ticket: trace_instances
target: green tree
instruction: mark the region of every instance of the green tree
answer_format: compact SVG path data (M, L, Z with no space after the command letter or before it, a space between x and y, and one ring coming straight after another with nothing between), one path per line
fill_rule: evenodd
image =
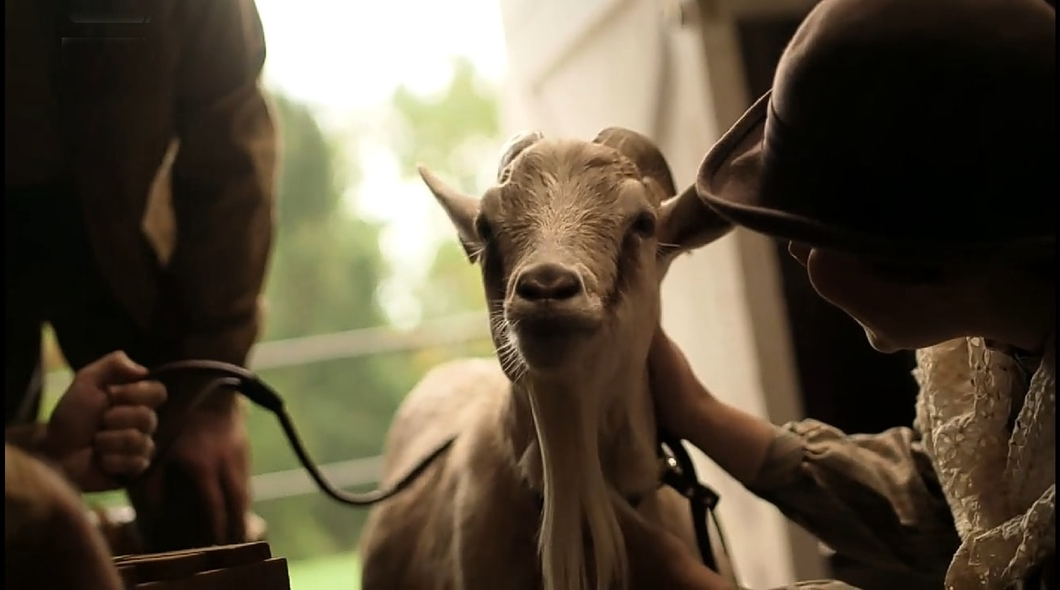
M470 263L464 250L454 236L438 246L425 280L418 293L424 320L432 320L475 312L483 312L483 325L487 321L485 316L486 302L479 267ZM441 348L433 347L419 351L413 358L414 367L422 372L437 364L456 357L486 357L494 354L493 343L488 337L453 347Z
M480 75L471 60L461 57L454 60L452 78L447 88L437 96L421 96L402 86L393 94L392 105L404 124L403 132L392 135L391 148L401 163L405 175L411 178L416 174L415 166L426 163L436 172L443 174L457 187L470 191L483 188L477 185L480 171L499 146L500 121L499 110L499 95L497 89Z
M498 88L480 75L471 61L462 57L454 60L452 79L445 90L433 96L422 96L402 87L394 93L392 103L403 124L403 133L393 135L391 147L408 179L419 179L415 167L423 163L454 186L470 194L479 194L484 188L480 180L490 176L501 144ZM433 320L453 315L486 310L485 299L478 268L470 263L453 232L436 250L425 280L417 290L422 320ZM492 342L484 340L445 350L425 349L415 355L415 367L424 372L435 364L456 356L481 356L493 354Z
M346 206L348 191L357 189L362 174L355 157L358 137L336 139L322 129L310 108L281 96L273 97L283 138L276 244L265 295L268 302L264 342L385 325L377 287L391 272L379 248L380 226L357 217ZM379 455L391 418L402 398L430 367L455 356L490 354L491 344L486 340L463 347L446 347L315 363L311 365L261 371L262 377L282 393L314 460L324 463ZM485 166L490 166L500 144L497 90L478 75L469 60L456 60L450 85L439 95L423 96L399 87L390 103L400 124L390 146L407 177L414 178L416 164L423 162L461 188L475 193ZM257 502L254 509L266 519L275 553L293 560L354 551L366 512L338 505L320 494ZM425 283L415 289L426 320L485 308L478 270L468 263L454 236L437 250ZM267 473L299 467L274 418L255 409L249 417L256 473Z
M481 193L480 178L492 168L500 143L499 90L480 75L471 61L463 57L454 59L452 79L445 90L433 96L419 95L404 87L398 88L393 95L392 104L402 123L403 132L392 135L391 148L401 164L403 174L409 179L418 180L416 166L424 164L458 188L472 194ZM477 268L470 264L454 233L442 242L435 253L425 281L418 290L422 319L435 319L454 314L485 310L485 301Z
M264 340L274 340L380 325L385 318L375 297L376 284L387 272L378 244L380 227L348 213L343 200L345 190L360 183L361 170L343 147L323 132L310 109L278 95L274 100L283 140L278 199L278 224L275 249L266 290L268 310Z
M452 238L441 243L436 251L425 281L418 291L422 317L426 320L437 319L456 314L486 310L484 292L481 283L479 267L470 263L466 253L454 235Z
M386 322L376 295L377 286L388 272L377 242L381 228L350 213L345 204L344 191L357 185L361 173L342 146L322 130L311 110L282 96L273 97L283 140L276 243L266 290L267 307L264 340L268 341L379 326ZM379 454L386 428L401 398L410 386L409 359L391 355L338 360L263 371L262 376L285 396L290 411L314 460L324 463ZM323 496L311 495L258 503L255 508L267 519L277 553L292 559L351 550L364 514L334 506ZM249 420L256 473L266 473L300 467L272 415L252 410Z

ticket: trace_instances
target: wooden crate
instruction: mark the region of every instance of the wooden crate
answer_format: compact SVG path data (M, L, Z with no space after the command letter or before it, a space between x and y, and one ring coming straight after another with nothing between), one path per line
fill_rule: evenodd
M155 554L118 556L113 560L127 589L174 590L228 590L232 589L279 590L291 590L286 559L273 557L269 545L263 541L243 544L213 547Z

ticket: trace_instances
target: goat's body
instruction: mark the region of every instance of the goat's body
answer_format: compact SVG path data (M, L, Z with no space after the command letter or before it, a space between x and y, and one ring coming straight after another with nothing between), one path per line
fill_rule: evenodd
M385 450L383 481L387 483L407 472L431 450L453 434L460 434L454 445L402 494L372 509L361 538L362 586L365 590L402 589L522 588L536 588L536 568L520 564L535 565L536 504L532 492L517 485L518 477L513 465L499 459L506 453L500 430L508 381L494 361L468 360L441 365L432 370L410 393L398 411L390 429ZM511 584L489 584L511 576ZM529 559L511 560L511 555L525 554Z
M401 476L450 435L460 434L454 445L405 492L373 509L363 532L360 554L363 566L362 585L367 590L401 589L492 590L497 588L539 590L542 586L537 544L541 513L536 494L530 489L513 454L512 430L532 431L532 424L512 425L513 399L510 383L495 360L469 359L444 364L431 371L406 398L392 425L385 450L384 483ZM682 497L663 487L637 505L641 515L663 525L695 548L689 510Z
M434 368L409 395L392 423L385 451L384 484L392 484L447 439L458 434L457 442L409 488L372 511L361 540L362 584L368 590L575 590L629 588L631 571L646 571L627 550L618 512L631 497L643 518L667 528L695 549L689 506L675 491L659 487L658 443L647 369L651 335L659 324L659 282L676 252L721 236L718 224L704 223L697 195L688 192L677 199L666 161L649 139L628 130L608 128L592 142L546 139L532 133L511 144L502 158L497 183L480 200L462 195L421 168L421 176L450 218L470 259L480 265L497 360L461 360Z

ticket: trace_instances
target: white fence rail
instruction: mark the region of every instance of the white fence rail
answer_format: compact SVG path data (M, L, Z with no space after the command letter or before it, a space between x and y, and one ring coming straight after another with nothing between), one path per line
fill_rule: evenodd
M475 312L423 323L409 330L398 330L386 327L364 329L261 343L253 349L249 363L252 369L260 370L303 365L317 362L355 358L368 355L415 350L431 347L461 344L489 337L487 320L484 312Z
M389 327L368 328L259 343L252 349L248 365L255 371L303 365L324 361L348 359L375 354L416 350L436 346L461 344L488 337L488 327L485 312L472 312L424 322L409 330L400 330ZM46 377L47 391L52 392L62 392L69 386L72 376L70 370L64 369L49 372Z
M302 468L284 471L261 474L253 477L251 482L252 496L255 501L263 501L276 500L315 493L319 491L316 485ZM382 458L377 456L328 464L320 467L324 475L335 487L346 489L376 483L379 479L382 466Z

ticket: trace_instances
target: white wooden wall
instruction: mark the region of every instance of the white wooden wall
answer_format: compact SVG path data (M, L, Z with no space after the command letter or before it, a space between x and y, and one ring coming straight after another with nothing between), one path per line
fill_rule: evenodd
M510 66L505 105L507 131L536 128L547 134L589 138L605 126L622 125L654 137L667 156L680 189L691 183L701 158L721 132L750 104L732 22L732 14L782 10L806 10L807 0L757 0L737 3L703 2L705 13L694 3L660 0L500 0ZM705 249L675 262L663 287L663 323L688 356L697 374L718 397L779 423L802 415L774 248L763 238L740 230ZM743 585L759 589L823 576L823 563L814 541L785 520L775 508L753 496L700 454L700 476L722 494L719 514Z

